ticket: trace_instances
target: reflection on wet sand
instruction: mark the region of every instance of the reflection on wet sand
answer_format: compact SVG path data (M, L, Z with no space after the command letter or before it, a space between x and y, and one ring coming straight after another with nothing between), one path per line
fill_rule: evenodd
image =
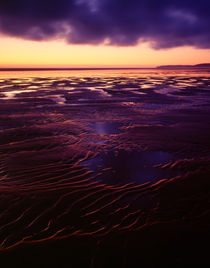
M162 179L169 178L178 174L174 173L168 170L159 169L155 166L162 164L163 165L170 162L176 159L173 159L173 155L169 153L161 151L146 151L132 152L128 152L124 150L115 151L109 150L109 152L100 154L100 157L98 157L84 161L83 164L87 166L92 170L99 173L101 169L102 170L109 170L108 175L107 173L101 178L105 183L115 185L121 183L125 183L134 182L137 184L142 184L146 182L156 182Z

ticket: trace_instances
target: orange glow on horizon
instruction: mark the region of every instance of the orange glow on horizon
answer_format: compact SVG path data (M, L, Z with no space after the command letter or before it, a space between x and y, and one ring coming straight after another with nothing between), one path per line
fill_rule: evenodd
M194 64L210 62L210 50L198 49L190 47L182 47L164 50L155 50L149 47L149 44L140 44L136 46L122 47L110 46L102 45L98 46L84 45L73 45L65 43L63 40L43 41L29 41L11 37L1 36L0 39L0 68L13 67L83 67L151 67L159 65L174 64Z

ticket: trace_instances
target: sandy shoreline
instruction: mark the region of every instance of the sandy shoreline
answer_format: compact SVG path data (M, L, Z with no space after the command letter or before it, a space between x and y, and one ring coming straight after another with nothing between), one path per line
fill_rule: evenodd
M155 74L151 72L130 74L121 73L117 76L107 76L49 77L1 78L0 83L0 208L0 260L6 263L8 267L27 267L29 261L33 260L30 267L72 267L144 267L155 267L159 264L165 267L193 264L205 264L209 262L205 242L208 238L209 223L210 129L210 78L205 74L190 74L168 71L166 75L157 70Z

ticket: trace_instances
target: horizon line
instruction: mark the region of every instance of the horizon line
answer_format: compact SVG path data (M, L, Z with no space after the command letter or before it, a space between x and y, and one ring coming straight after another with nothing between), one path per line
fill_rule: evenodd
M0 68L0 71L50 71L69 70L127 70L131 69L135 70L142 69L155 69L158 67L77 67L71 68L73 67L68 68L64 67L49 67L51 68L45 67L47 68L43 67L7 67L5 68Z

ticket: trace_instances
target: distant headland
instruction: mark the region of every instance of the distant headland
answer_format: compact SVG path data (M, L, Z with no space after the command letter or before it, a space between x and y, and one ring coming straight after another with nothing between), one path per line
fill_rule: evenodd
M166 65L158 66L155 68L160 69L179 69L194 68L210 68L210 63L201 63L203 64L189 65Z

